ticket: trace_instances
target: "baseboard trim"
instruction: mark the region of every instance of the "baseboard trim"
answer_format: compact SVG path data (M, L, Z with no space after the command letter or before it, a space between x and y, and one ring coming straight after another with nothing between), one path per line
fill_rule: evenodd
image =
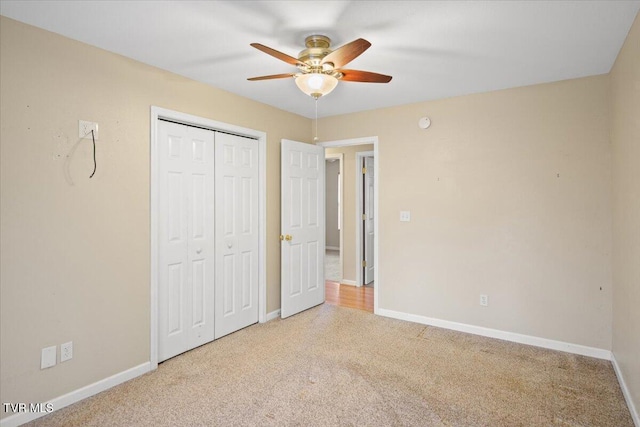
M348 285L353 286L357 286L357 282L353 280L342 279L340 282L340 284Z
M267 314L266 318L266 322L280 317L281 311L282 310L278 309L276 310L271 312Z
M611 360L611 352L607 350L559 341L505 331L449 321L385 309L378 309L377 314L387 317L463 332L498 339L529 345L581 355L607 360Z
M53 412L109 389L151 371L151 365L149 361L139 365L96 382L53 399L45 403L53 405ZM0 427L15 427L31 421L46 415L48 413L36 413L25 412L15 414L0 420Z
M618 364L614 354L612 351L611 361L619 383L625 399L632 418L634 422L636 427L640 427L640 416L636 407L631 397L631 395L623 376L622 372Z
M338 252L340 248L336 246L325 246L325 249L332 250L338 250Z

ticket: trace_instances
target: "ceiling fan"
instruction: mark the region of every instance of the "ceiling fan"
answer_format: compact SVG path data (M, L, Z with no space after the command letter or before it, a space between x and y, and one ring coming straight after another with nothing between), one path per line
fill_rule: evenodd
M251 46L259 50L298 68L299 72L263 76L248 78L249 81L254 81L285 78L293 77L298 87L306 94L316 99L331 92L336 87L339 80L355 82L380 83L387 83L393 78L390 76L366 71L347 69L342 68L367 50L372 45L367 40L360 38L349 43L335 50L330 49L331 40L323 35L312 35L305 38L306 49L300 51L298 59L258 43L252 43Z

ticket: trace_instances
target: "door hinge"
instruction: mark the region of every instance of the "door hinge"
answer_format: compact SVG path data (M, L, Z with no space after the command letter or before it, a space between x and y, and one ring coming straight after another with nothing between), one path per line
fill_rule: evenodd
M362 174L366 174L367 170L366 167L363 167L362 170Z
M365 260L362 261L362 266L363 268L367 266L367 264Z
M362 220L366 220L366 214L362 214Z

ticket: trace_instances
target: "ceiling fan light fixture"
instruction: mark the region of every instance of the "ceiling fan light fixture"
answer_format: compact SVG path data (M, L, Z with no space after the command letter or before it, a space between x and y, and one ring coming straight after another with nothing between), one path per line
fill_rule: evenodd
M297 58L288 55L258 43L251 43L251 46L269 55L298 68L299 72L294 74L290 73L263 76L248 78L249 81L268 80L294 77L296 84L301 91L316 100L334 90L339 80L349 82L388 83L392 78L391 76L360 70L344 69L344 66L359 56L371 46L370 42L361 38L353 41L334 50L330 49L331 40L327 36L319 35L311 35L305 39L306 49L300 52Z
M307 74L303 74L296 76L295 81L296 84L301 91L315 99L328 94L335 89L338 83L338 79L331 75L319 73L309 73Z

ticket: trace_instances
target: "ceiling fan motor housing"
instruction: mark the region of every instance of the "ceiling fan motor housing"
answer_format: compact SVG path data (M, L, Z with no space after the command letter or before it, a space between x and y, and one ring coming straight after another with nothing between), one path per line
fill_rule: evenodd
M313 69L319 71L329 71L327 70L323 70L321 63L322 59L327 55L333 51L330 49L331 41L328 37L321 35L313 35L306 37L305 42L306 48L299 53L299 60L309 65Z

